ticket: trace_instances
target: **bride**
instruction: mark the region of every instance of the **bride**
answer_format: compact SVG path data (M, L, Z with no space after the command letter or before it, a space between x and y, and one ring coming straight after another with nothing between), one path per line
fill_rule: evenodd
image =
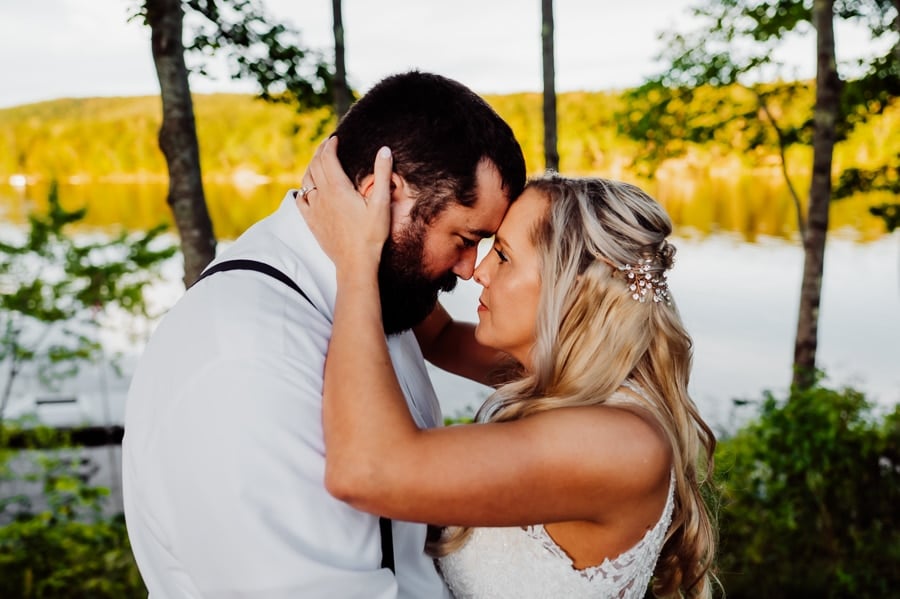
M673 265L674 248L666 241L672 225L662 207L636 187L611 180L569 178L551 174L532 180L511 207L473 278L482 285L477 326L454 322L440 306L416 331L424 356L441 368L497 387L479 411L474 424L419 431L409 414L389 358L382 327L376 272L390 222L390 151L380 151L375 166L376 185L365 202L342 173L333 137L317 151L306 180L316 188L298 196L298 205L320 244L336 265L338 283L334 328L325 367L323 411L326 448L326 487L335 496L361 510L401 520L433 523L444 528L429 548L456 597L584 597L643 598L650 583L656 596L709 597L715 533L700 490L711 474L715 438L687 394L692 349L666 283L666 273Z

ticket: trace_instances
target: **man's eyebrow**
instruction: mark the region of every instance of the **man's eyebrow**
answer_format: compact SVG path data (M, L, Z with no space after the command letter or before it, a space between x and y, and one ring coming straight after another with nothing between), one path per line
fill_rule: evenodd
M482 238L488 238L493 237L495 233L490 231L479 229L469 229L468 232L470 235L475 236Z

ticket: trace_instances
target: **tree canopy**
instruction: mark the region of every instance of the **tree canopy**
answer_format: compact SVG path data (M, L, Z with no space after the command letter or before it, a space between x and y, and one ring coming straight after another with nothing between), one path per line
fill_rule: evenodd
M691 144L713 143L748 153L767 145L778 149L783 175L794 200L798 224L804 246L804 264L794 362L794 385L805 387L814 384L818 316L830 200L857 191L890 190L899 188L900 150L881 163L838 173L838 184L834 186L834 146L858 126L887 109L900 94L900 0L708 0L692 10L698 26L689 32L673 32L661 36L667 50L661 56L668 68L627 95L626 108L619 115L620 128L632 138L646 140L647 150L641 158L649 171L666 158L683 154ZM789 119L775 108L787 104L804 82L772 85L769 80L793 81L779 52L790 38L815 31L816 43L815 101L799 120ZM835 21L847 21L866 28L877 51L850 64L837 65L834 30ZM809 191L805 199L799 191L786 159L788 147L807 144L813 151ZM697 94L706 87L734 89L734 98L707 102L715 96ZM882 215L890 228L896 224L896 204L876 207L872 214Z

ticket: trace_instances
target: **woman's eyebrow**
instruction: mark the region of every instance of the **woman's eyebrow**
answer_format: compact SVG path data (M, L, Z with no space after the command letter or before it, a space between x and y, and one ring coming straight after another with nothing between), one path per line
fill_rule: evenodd
M509 244L507 243L506 243L505 239L500 236L499 234L494 235L495 239L495 243L497 243L505 248L509 248Z

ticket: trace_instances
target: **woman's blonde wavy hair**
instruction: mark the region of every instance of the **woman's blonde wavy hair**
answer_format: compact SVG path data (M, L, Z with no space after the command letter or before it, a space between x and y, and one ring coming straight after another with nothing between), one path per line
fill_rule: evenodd
M672 448L676 487L673 519L654 573L653 592L658 596L709 597L716 536L714 525L701 492L702 485L711 485L716 439L687 393L693 345L673 302L635 301L627 274L617 268L649 259L656 276L672 266L675 249L665 240L673 229L669 217L658 203L634 185L597 178L570 178L551 173L529 181L527 188L544 194L549 200L548 215L537 224L532 235L541 260L541 287L532 370L499 387L476 414L476 421L508 421L558 407L621 403L650 417L661 426ZM471 529L456 528L428 545L430 554L443 557L463 545ZM628 388L633 385L643 392L636 393Z

